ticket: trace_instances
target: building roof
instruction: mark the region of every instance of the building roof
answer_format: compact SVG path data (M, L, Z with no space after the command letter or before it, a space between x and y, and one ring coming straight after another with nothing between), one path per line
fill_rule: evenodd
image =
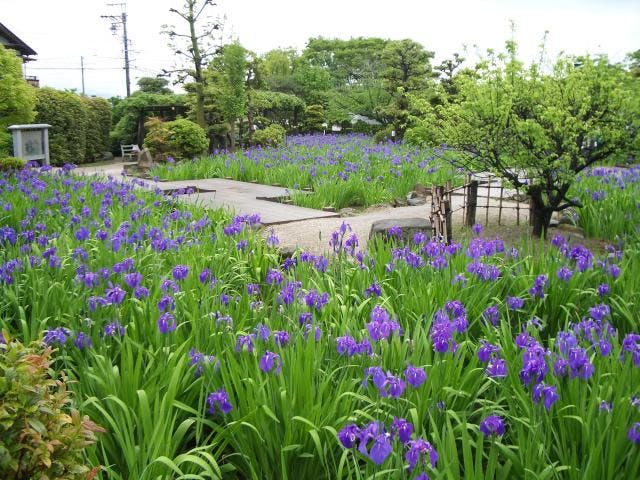
M0 35L5 41L1 42L4 46L18 51L21 56L26 57L33 55L37 55L36 51L31 48L28 45L1 23L0 24Z

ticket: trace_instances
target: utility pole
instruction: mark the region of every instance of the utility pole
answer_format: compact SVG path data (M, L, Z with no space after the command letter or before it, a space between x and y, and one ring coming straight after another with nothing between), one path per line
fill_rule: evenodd
M121 11L120 15L102 15L101 17L109 20L112 22L110 27L113 35L116 35L119 28L122 27L123 33L122 37L123 41L124 59L124 67L126 79L126 87L127 97L130 96L131 91L130 84L130 72L129 49L129 42L127 32L127 22L126 3L111 3L107 6L117 6L121 7Z
M85 86L84 69L84 65L83 56L81 56L81 70L82 88L82 95L85 95Z

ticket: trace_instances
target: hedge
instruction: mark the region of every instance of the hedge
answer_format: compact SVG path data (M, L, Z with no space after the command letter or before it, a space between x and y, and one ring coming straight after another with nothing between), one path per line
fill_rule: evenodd
M44 88L36 90L36 123L43 123L50 124L49 139L51 164L62 165L66 163L81 164L101 157L101 153L108 150L108 138L111 121L111 114L108 102L99 98L82 97L74 93L61 91L50 88Z

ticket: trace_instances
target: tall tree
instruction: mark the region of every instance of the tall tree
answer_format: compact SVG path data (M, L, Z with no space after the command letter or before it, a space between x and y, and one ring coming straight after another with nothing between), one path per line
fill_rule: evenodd
M588 167L629 147L628 115L630 98L634 95L626 88L626 72L610 64L605 57L579 59L563 56L559 57L550 72L544 73L537 64L526 69L516 57L516 45L509 41L506 55L491 55L479 69L480 80L465 76L460 85L459 101L440 106L439 125L440 139L455 149L454 161L474 171L490 171L509 181L515 187L525 189L531 198L533 211L533 235L545 236L553 212L580 205L571 198L570 189L576 175Z
M246 112L246 76L247 70L246 51L238 42L234 42L225 46L222 53L223 84L222 109L225 120L228 124L231 150L234 151L236 142L235 139L236 134L235 127L237 121L243 118Z
M409 94L427 87L434 77L429 60L434 57L434 52L428 51L420 44L409 39L388 42L383 51L381 57L383 65L382 77L387 90L392 97L392 101L382 109L394 125L397 134L401 139L409 123Z
M172 25L163 25L164 32L169 38L169 45L175 51L176 56L185 60L185 64L178 66L172 70L164 70L164 74L177 76L177 83L185 83L188 78L192 78L194 84L196 122L205 129L205 100L204 95L206 79L203 72L211 57L216 53L217 47L213 40L213 32L220 29L220 22L212 20L208 14L208 8L216 5L213 0L185 0L181 11L171 7L169 11L181 18L188 28L187 33L181 33Z

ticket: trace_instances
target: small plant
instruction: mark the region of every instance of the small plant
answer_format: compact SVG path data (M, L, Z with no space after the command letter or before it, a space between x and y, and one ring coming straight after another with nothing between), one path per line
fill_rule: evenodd
M22 159L14 157L7 157L3 158L0 158L0 171L19 170L24 168L26 162Z
M286 130L281 126L277 124L272 124L267 127L261 130L256 131L253 136L253 141L255 145L276 147L282 144L284 141Z
M60 380L50 368L52 349L36 343L26 346L9 338L5 344L1 335L0 338L0 477L15 479L79 479L94 478L98 468L91 469L85 465L83 453L85 448L96 441L95 433L104 431L87 417L82 417L78 411L70 408L71 400L64 375Z

